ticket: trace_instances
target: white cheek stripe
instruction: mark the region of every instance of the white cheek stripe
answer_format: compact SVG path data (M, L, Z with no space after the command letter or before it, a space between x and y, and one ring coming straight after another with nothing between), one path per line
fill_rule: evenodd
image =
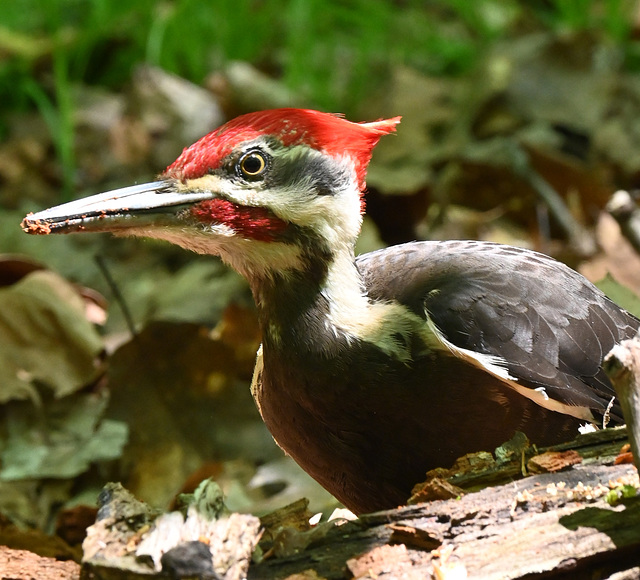
M442 350L446 350L452 355L465 361L489 373L500 380L506 385L520 394L546 409L558 412L591 422L596 421L590 408L564 404L549 397L544 387L533 389L519 384L517 378L510 375L507 367L507 363L502 357L485 354L459 347L450 342L435 325L427 313L425 312L430 333L436 338Z
M210 231L212 234L230 238L237 235L236 231L232 228L226 224L220 223L214 223L209 226Z

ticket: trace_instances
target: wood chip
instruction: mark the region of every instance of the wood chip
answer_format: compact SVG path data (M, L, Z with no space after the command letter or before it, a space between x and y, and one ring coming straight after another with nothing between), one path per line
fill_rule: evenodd
M438 537L432 532L404 524L397 523L387 526L393 531L390 539L390 543L399 544L403 544L411 548L431 551L438 548L442 543L442 539Z
M358 557L347 561L347 567L355 579L366 577L367 578L375 577L391 569L397 572L404 569L410 570L411 562L406 546L401 544L393 546L386 545L377 547Z
M543 453L535 456L530 459L527 464L527 468L534 473L553 473L567 468L573 465L582 463L582 458L578 452L574 450L567 451L559 452L552 451Z
M415 504L428 501L452 499L463 495L464 491L460 488L452 484L445 479L439 477L435 477L427 481L414 487L412 495L408 500L408 504Z

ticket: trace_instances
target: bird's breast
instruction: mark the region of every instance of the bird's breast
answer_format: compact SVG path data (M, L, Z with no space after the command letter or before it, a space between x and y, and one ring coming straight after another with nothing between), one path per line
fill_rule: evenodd
M516 430L523 430L533 441L544 444L572 436L579 424L576 419L547 411L507 387L494 376L455 357L436 352L416 358L409 364L397 360L369 343L353 343L335 357L303 356L270 348L266 342L253 386L256 401L265 422L278 444L306 471L347 506L359 512L390 507L406 501L414 484L421 481L428 469L451 466L456 459L466 453L483 450L491 451L512 437Z

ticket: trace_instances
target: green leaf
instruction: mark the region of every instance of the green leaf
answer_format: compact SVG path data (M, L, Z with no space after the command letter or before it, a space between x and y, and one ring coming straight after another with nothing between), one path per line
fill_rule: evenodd
M0 437L1 461L0 480L7 481L50 478L72 478L86 471L92 463L119 458L128 439L128 427L124 423L112 420L101 420L108 402L108 394L103 391L98 393L76 394L57 400L50 401L41 409L28 402L12 402L7 405L4 421L6 436Z
M602 279L594 284L601 290L613 301L620 306L636 316L640 318L640 297L628 288L619 283L609 273Z

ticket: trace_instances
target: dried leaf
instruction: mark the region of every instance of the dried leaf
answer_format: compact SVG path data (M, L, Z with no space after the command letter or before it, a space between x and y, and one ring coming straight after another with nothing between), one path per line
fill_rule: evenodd
M0 403L16 399L39 399L34 384L42 384L49 388L55 398L64 397L95 381L102 371L99 356L103 348L102 340L94 327L85 317L85 304L72 285L52 271L34 271L14 285L0 289Z
M109 384L112 394L108 416L128 423L131 428L131 440L125 452L125 462L130 466L126 483L137 496L155 505L167 505L189 476L212 458L228 459L243 455L252 461L267 460L281 454L260 418L250 394L248 383L238 380L238 375L247 376L246 362L237 360L233 349L219 340L210 340L208 328L190 324L153 323L142 330L135 339L119 348L110 359Z

